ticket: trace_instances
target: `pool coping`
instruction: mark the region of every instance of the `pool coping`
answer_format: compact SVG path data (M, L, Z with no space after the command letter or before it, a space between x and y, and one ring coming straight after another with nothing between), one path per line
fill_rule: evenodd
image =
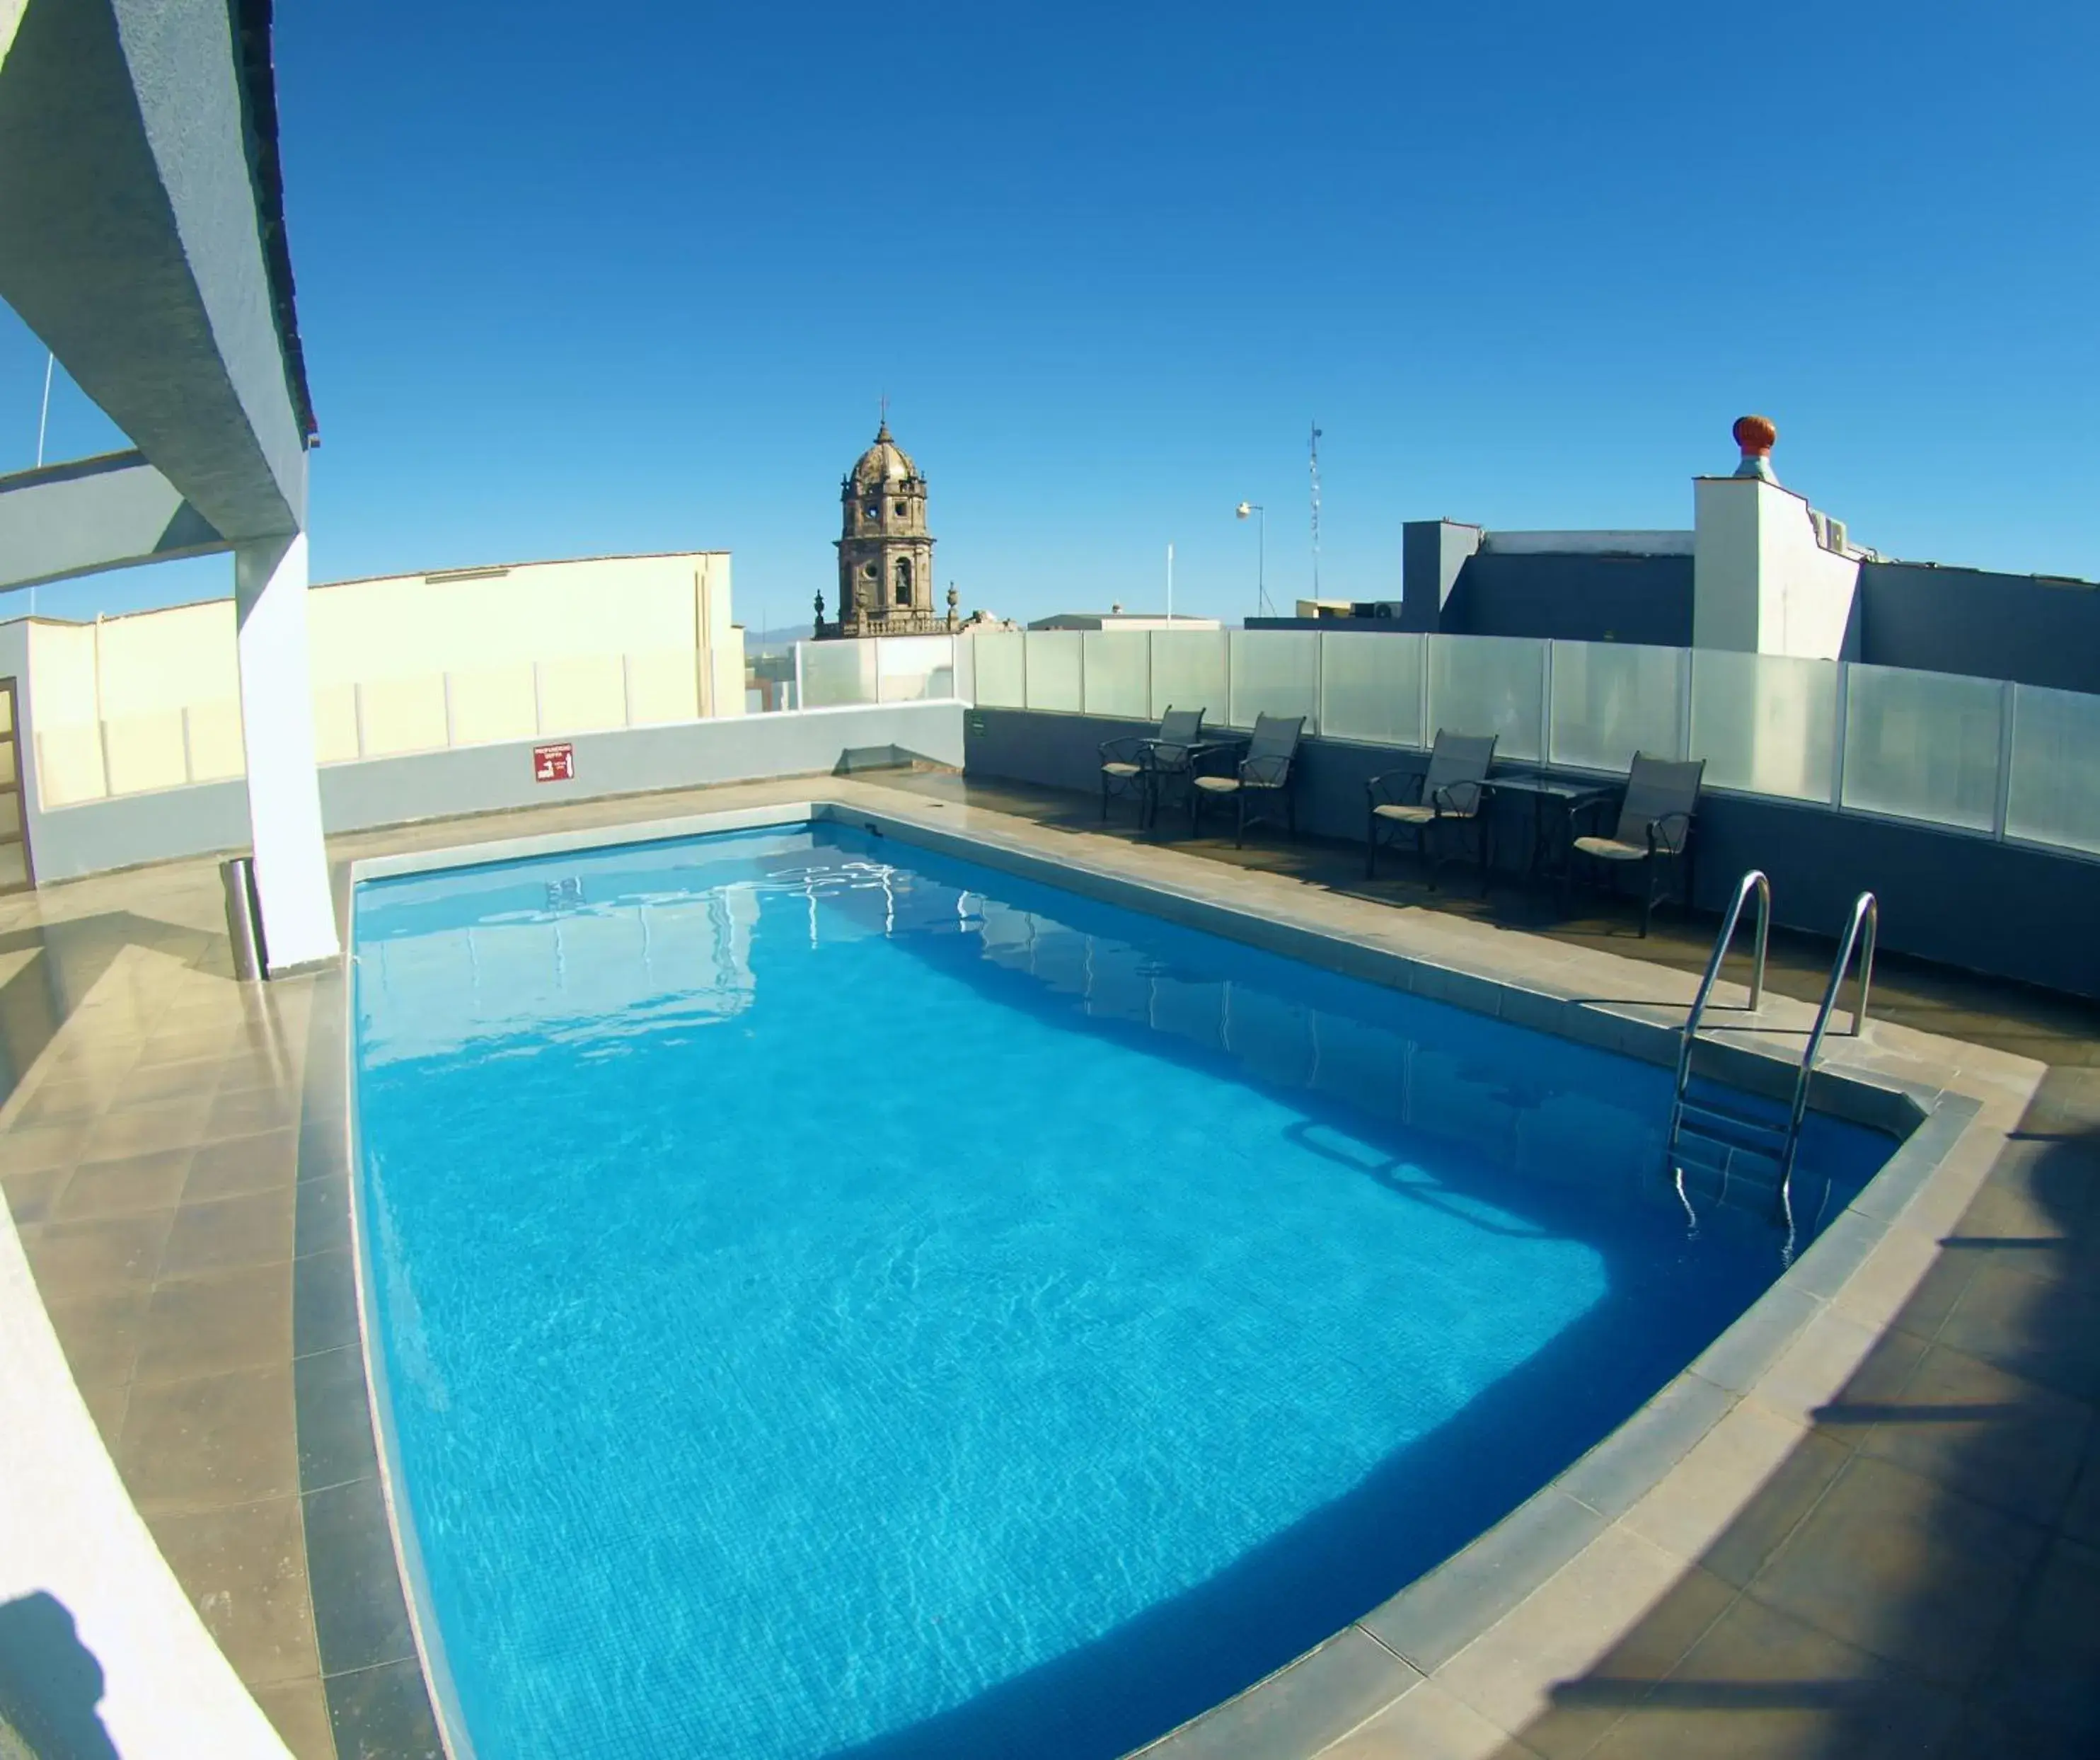
M1317 1753L1410 1695L1458 1699L1482 1736L1469 1751L1494 1753L1548 1705L1552 1685L1608 1652L1755 1496L1772 1469L1771 1438L1800 1436L1871 1349L1930 1267L1940 1237L1974 1196L2041 1076L2040 1063L1870 1021L1863 1037L1828 1039L1811 1088L1815 1109L1899 1136L1899 1148L1866 1189L1701 1355L1599 1443L1472 1542L1318 1646L1136 1752L1155 1760ZM1690 977L1607 954L1572 954L1538 937L1440 921L1356 899L1346 906L1383 915L1352 925L1313 889L1277 876L1185 872L1200 865L1172 851L1084 844L986 810L888 796L879 807L842 791L748 807L474 841L351 861L348 883L813 821L845 823L1405 992L1651 1063L1674 1064ZM375 1362L360 1205L351 1203L359 1308L388 1515L418 1652L452 1760L471 1755L409 1525L400 1520L392 1484L398 1471L382 1365ZM1811 1009L1770 995L1758 1016L1729 1017L1700 1042L1700 1062L1727 1081L1765 1094L1789 1094ZM356 1178L355 1106L346 1106L349 1168Z

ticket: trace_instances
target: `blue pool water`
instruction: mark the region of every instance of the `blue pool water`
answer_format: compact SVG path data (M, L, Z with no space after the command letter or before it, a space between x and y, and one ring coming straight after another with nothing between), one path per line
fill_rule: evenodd
M362 1220L405 1497L465 1725L484 1760L651 1753L780 1760L1116 1756L1240 1688L1359 1616L1490 1524L1622 1419L1724 1327L1779 1271L1778 1236L1758 1215L1687 1213L1659 1176L1665 1074L851 830L818 825L600 851L361 885L355 931ZM1804 1151L1809 1214L1834 1213L1886 1153L1886 1140L1818 1120Z

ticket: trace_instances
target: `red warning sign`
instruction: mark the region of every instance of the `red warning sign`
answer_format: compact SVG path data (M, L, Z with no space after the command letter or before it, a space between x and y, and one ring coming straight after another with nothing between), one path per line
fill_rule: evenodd
M572 780L575 774L573 744L567 743L535 746L532 750L535 782L542 783Z

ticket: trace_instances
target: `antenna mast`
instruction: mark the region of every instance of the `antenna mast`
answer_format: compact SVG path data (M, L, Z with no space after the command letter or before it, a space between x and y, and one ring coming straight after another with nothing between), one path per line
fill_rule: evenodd
M1321 496L1318 452L1318 443L1322 432L1316 424L1311 426L1309 448L1310 502L1310 520L1312 558L1312 596L1317 600L1320 593L1320 533Z

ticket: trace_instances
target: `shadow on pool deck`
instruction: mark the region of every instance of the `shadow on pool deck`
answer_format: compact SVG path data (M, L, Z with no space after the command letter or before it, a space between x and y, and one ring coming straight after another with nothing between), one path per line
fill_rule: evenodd
M68 1760L117 1760L117 1753L97 1709L104 1693L104 1673L98 1659L79 1639L73 1614L64 1603L47 1592L38 1591L0 1603L0 1752L14 1753L11 1734L33 1755L66 1756Z
M1558 1688L1553 1709L1501 1752L1630 1760L1704 1753L2085 1757L2100 1751L2100 1078L2058 1070L2036 1093L2021 1138L2001 1160L1892 1330L1732 1528L1609 1657ZM1344 1753L1394 1753L1366 1731Z

